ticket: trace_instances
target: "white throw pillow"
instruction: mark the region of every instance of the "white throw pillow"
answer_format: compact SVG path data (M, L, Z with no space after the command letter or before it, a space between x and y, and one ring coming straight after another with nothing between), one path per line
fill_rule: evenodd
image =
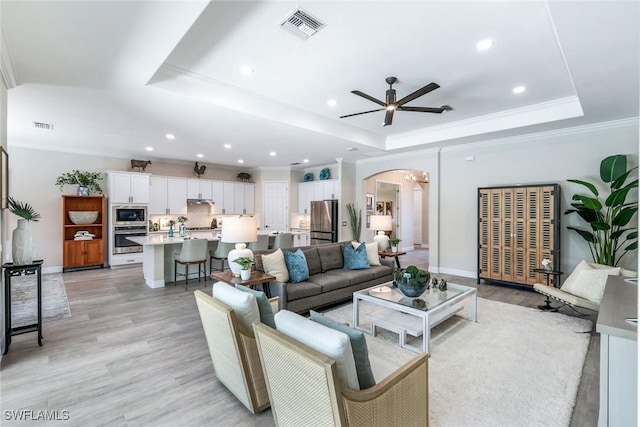
M212 296L216 299L231 307L234 311L239 324L246 329L251 330L253 322L260 322L260 314L255 295L250 293L241 291L223 282L216 282L212 288Z
M620 267L614 267L595 264L595 268L583 260L576 267L562 285L561 290L569 293L595 302L599 302L602 296L608 275L619 275L620 271Z
M289 275L288 270L285 263L284 254L281 249L277 249L277 250L270 254L262 255L262 262L265 273L275 276L277 281L284 283L289 281Z
M345 386L353 390L360 390L350 339L345 333L327 327L290 311L282 310L275 315L275 321L278 331L304 344L329 357L336 361L337 371L339 378Z
M619 269L593 269L591 270L586 270L580 271L577 280L578 286L574 295L575 295L594 302L600 303L606 286L606 282L609 275L617 276L619 272Z
M366 243L366 250L368 262L370 266L382 265L381 264L378 252L378 242L372 242L370 243ZM355 250L360 246L360 242L352 241L352 245Z

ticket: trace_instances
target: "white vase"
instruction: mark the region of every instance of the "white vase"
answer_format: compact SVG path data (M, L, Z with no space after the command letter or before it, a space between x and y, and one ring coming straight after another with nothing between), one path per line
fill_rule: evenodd
M28 220L24 219L19 219L17 228L13 230L12 239L12 256L14 265L27 265L33 263L33 253L32 236Z
M245 270L244 269L240 271L241 279L244 280L249 280L251 276L251 270L247 269L248 270Z
M398 251L398 247L396 246L392 246L391 249L393 253L399 252Z

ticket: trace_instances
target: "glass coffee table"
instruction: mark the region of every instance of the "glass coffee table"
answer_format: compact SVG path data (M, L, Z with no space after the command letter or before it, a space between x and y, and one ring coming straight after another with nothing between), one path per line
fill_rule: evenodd
M393 282L358 291L353 294L353 326L375 336L377 327L399 334L399 346L414 352L429 352L430 330L436 325L458 313L463 307L461 303L464 299L469 299L471 303L471 316L465 319L473 322L477 322L477 288L448 283L446 292L431 288L425 291L421 296L414 298L405 296L398 287L393 287ZM360 327L360 301L370 302L385 308L371 314L371 327L370 331ZM407 344L407 334L416 337L422 336L422 348Z

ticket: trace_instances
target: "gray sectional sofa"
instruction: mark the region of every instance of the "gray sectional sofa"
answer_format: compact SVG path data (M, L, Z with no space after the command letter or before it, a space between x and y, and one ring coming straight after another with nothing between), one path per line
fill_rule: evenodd
M357 270L343 269L342 245L349 242L340 242L322 245L301 247L306 258L310 277L306 282L294 283L270 282L270 296L280 296L281 308L300 313L338 302L351 299L354 292L365 288L392 281L393 275L393 259L383 259L380 266L371 266L367 269ZM271 253L275 250L255 252L256 269L264 272L261 255ZM298 248L285 249L293 252Z

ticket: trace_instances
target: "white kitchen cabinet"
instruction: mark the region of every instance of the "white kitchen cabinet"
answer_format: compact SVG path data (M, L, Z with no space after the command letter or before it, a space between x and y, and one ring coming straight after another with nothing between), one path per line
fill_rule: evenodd
M108 171L108 176L109 198L111 204L148 204L150 201L150 194L149 192L150 178L149 174L121 172L114 172Z
M298 184L298 213L303 214L310 214L310 206L309 191L312 187L307 184L303 182Z
M322 200L335 199L339 199L339 180L326 180L317 182L322 186Z
M235 200L235 183L231 182L223 182L223 207L221 213L226 214L231 214L236 213L234 204Z
M210 180L192 179L187 179L187 199L212 199L212 183Z
M179 178L155 177L151 177L150 182L151 193L149 207L149 214L174 215L186 215L187 211L187 180Z
M222 214L224 206L224 200L223 181L212 181L212 199L214 203L213 208L213 214Z
M321 180L323 181L303 182L298 184L298 213L303 214L310 214L310 202L332 199L340 199L340 185L339 180Z
M310 246L310 233L306 233L302 232L304 233L294 233L294 247Z
M244 194L243 207L240 213L247 214L254 214L255 210L254 202L255 194L255 185L252 183L244 183Z

